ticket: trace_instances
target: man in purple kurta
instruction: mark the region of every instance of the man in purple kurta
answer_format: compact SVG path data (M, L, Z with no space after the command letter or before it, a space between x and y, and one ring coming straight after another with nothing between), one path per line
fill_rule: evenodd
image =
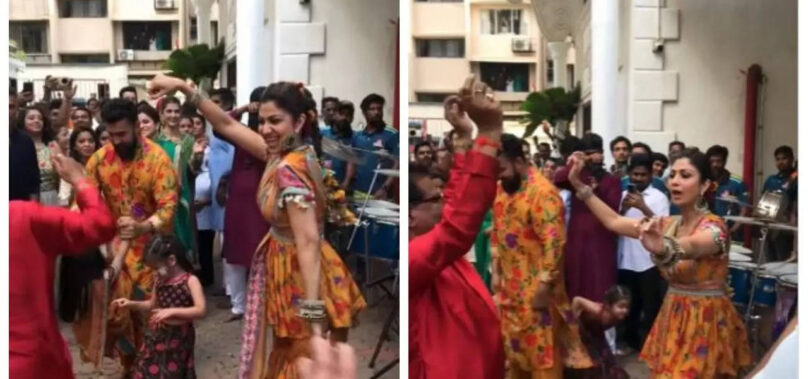
M567 233L565 251L565 279L567 292L570 298L580 296L598 302L602 302L606 291L617 282L617 235L605 228L602 224L591 212L586 205L573 195L571 202L571 213ZM587 159L587 167L581 172L581 179L593 187L594 194L617 212L621 198L621 186L620 179L608 173L603 166L603 144L600 136L590 133L581 139L581 148ZM556 172L554 182L558 188L574 191L569 182L568 178L570 167L566 166Z

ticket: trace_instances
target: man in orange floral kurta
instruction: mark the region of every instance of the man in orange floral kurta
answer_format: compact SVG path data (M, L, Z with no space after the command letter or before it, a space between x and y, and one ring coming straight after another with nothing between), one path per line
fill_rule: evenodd
M523 156L521 141L513 135L503 135L502 143L500 184L493 208L494 222L491 240L494 252L494 269L499 278L495 284L495 301L499 304L503 337L509 369L508 378L561 378L565 367L579 369L592 367L592 363L580 338L578 325L564 287L563 270L564 230L563 204L557 189Z
M154 273L142 260L143 250L151 235L158 232L170 233L173 225L178 196L177 178L170 160L160 146L140 136L136 129L137 114L135 105L121 99L114 99L107 103L102 110L102 115L112 142L100 148L88 161L86 168L88 178L102 193L118 224L118 234L110 245L114 252L125 250L121 268L112 282L110 299L123 298L134 300L144 300L150 298L153 287ZM106 339L112 343L126 370L132 365L143 334L144 319L137 312L120 309L110 312ZM86 355L88 346L82 346L82 350Z

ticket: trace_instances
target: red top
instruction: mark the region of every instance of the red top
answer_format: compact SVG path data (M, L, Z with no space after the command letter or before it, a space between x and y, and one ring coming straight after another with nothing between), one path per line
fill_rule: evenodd
M444 193L445 202L440 223L427 233L409 241L410 378L431 378L496 379L504 377L505 359L498 315L493 301L480 276L464 256L469 251L480 228L486 212L491 208L495 195L499 167L497 159L475 152L470 152L466 156L456 155L450 180Z
M9 321L10 377L21 379L46 378L50 379L73 378L70 355L59 331L54 310L54 262L58 254L78 254L113 239L116 228L115 220L95 187L86 182L78 183L76 199L81 214L62 208L44 206L35 202L11 201L9 205L9 266Z

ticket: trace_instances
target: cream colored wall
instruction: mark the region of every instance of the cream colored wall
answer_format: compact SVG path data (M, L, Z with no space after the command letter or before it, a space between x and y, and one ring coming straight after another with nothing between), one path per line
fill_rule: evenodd
M411 32L414 37L464 37L466 32L464 4L462 2L454 3L440 3L418 2L413 4L411 16Z
M409 74L412 79L414 92L455 92L462 84L471 71L467 60L460 58L430 58L416 58L413 63L412 68Z
M765 173L764 177L775 172L773 152L778 145L788 144L797 152L797 1L739 0L725 4L676 0L669 0L667 7L680 9L681 41L668 43L665 48L666 65L679 71L679 101L664 105L663 122L665 129L675 131L680 140L704 149L715 143L727 146L730 151L728 169L740 174L742 167L746 76L741 72L754 63L761 65L766 80L764 101L761 108L762 114L763 136L759 143L762 147L762 164L757 168Z
M109 38L112 31L111 20L104 18L61 18L56 26L57 34L56 32L57 42L55 46L58 54L82 54L109 53L112 49L113 38Z
M178 0L177 9L169 11L158 11L154 9L153 0L112 0L108 2L108 12L109 17L116 21L163 21L180 20L179 11L180 7L179 2L184 0Z
M9 12L8 16L10 20L16 21L29 20L47 20L50 14L49 9L48 0L9 0Z

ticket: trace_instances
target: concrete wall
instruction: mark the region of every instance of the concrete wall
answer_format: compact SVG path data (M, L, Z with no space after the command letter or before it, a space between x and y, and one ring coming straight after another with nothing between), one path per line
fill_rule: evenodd
M8 18L13 21L34 20L48 20L50 16L49 5L49 0L10 0Z
M112 29L111 20L104 18L61 18L55 28L57 31L56 35L58 39L56 43L50 46L55 46L57 54L76 54L109 53L112 49L113 39L111 35Z
M460 58L415 58L411 66L411 69L409 74L413 93L418 92L440 92L445 93L457 91L471 71L468 60ZM410 101L417 101L413 97Z
M672 41L665 46L665 66L679 71L679 100L672 103L665 103L663 111L663 124L666 131L671 130L685 143L704 148L716 143L727 146L730 151L728 169L740 175L743 159L743 135L746 77L741 71L756 63L761 65L766 81L762 112L763 134L758 140L762 151L757 169L768 175L775 171L773 152L778 145L786 144L797 150L797 0L770 1L760 0L741 0L729 2L701 2L669 0L666 7L679 10L679 28L681 37L679 41Z
M417 2L412 5L411 18L411 34L415 37L465 37L466 32L464 4L462 2L454 3L441 3Z
M107 65L72 65L66 64L55 66L27 66L19 75L19 82L32 81L35 83L35 98L41 98L44 96L42 85L46 76L66 77L73 78L77 88L76 98L89 98L90 94L97 93L97 83L109 83L110 87L110 93L116 96L120 89L128 85L128 74L127 65L123 64Z
M334 96L354 102L357 110L355 120L364 122L358 105L364 97L371 93L378 93L386 99L384 120L391 124L393 120L395 65L397 38L395 21L399 18L399 2L395 0L346 0L337 2L328 0L311 1L312 24L322 23L325 30L324 52L317 54L311 54L309 61L309 85L322 88L322 94L326 96ZM287 36L281 30L281 40Z
M175 1L176 5L176 9L172 10L155 10L153 0L112 0L108 2L108 12L109 17L116 21L179 21L180 2L188 0L179 0Z

